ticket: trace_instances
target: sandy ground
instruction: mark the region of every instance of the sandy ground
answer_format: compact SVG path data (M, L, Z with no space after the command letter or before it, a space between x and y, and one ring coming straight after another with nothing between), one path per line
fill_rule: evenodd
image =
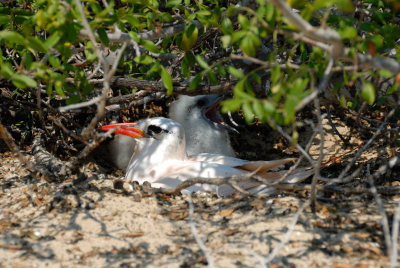
M194 212L193 221L189 217L188 201L186 195L170 196L164 195L136 197L113 188L113 180L118 177L114 174L102 174L96 164L88 163L85 168L89 179L74 185L71 179L59 184L30 179L18 160L9 153L0 154L0 267L207 267L207 260L195 239L191 224L195 227L216 267L264 267L272 251L277 250L282 240L288 237L287 241L269 264L274 267L387 267L387 258L379 211L373 197L367 194L339 195L335 193L319 193L318 212L313 214L308 205L301 214L299 210L309 198L306 191L280 193L269 197L235 197L224 199L205 193L193 195ZM400 199L398 195L382 196L386 212L391 218ZM331 152L327 159L340 152L332 144L339 144L336 139L325 145ZM291 225L295 216L299 216L292 229ZM396 177L388 185L396 185ZM370 154L376 155L375 149ZM328 141L333 137L326 137Z

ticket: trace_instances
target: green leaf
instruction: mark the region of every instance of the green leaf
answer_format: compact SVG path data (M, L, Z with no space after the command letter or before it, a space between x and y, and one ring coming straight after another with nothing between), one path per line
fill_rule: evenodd
M203 75L202 73L198 73L192 80L190 83L189 88L191 90L195 90L202 80Z
M168 0L166 4L167 9L169 7L175 7L181 5L182 1L183 0Z
M0 40L3 39L4 39L12 43L17 44L24 44L25 40L25 39L23 36L16 32L10 31L1 31L0 34Z
M162 67L161 70L161 76L164 87L167 89L167 95L168 95L172 94L173 90L173 83L171 75L166 71L164 67Z
M128 34L132 40L138 43L140 43L141 39L138 37L136 32L130 31Z
M70 97L66 100L66 104L69 105L77 103L80 101L80 97L79 95L75 95Z
M11 78L12 81L14 85L18 87L23 89L29 87L33 88L37 86L37 84L35 80L25 75L19 74L14 74Z
M136 57L135 56L134 61L138 63L147 65L153 63L153 58L147 55L143 55L139 57Z
M186 57L186 55L182 61L181 67L182 73L183 76L187 78L191 77L190 76L190 72L189 65L187 58Z
M14 75L14 71L11 64L7 62L5 62L1 65L0 74L0 75L4 77L5 79L9 79Z
M268 2L266 6L265 14L266 18L267 21L271 21L273 17L274 12L274 8L273 4Z
M24 64L26 69L30 70L32 66L33 60L31 54L32 53L27 53L29 52L25 53L24 52L23 59L23 64Z
M391 87L387 90L386 95L390 95L394 93L399 91L399 86L394 85L394 86Z
M196 44L198 36L198 30L195 24L190 24L189 26L185 27L185 29L182 35L182 38L180 46L184 51L188 51Z
M240 108L242 104L241 100L238 98L235 98L231 99L225 100L221 102L222 107L221 110L223 113L234 112L238 111Z
M278 81L280 79L281 73L279 65L276 65L272 68L271 73L271 81L274 86Z
M227 71L233 76L237 78L241 79L245 76L244 75L240 70L235 68L236 67L228 66L227 67Z
M221 24L221 28L222 32L226 35L234 33L233 32L233 26L231 20L229 18L225 17L225 19L224 17Z
M243 30L241 31L237 31L233 33L231 37L231 41L229 42L235 43L248 34L248 32Z
M52 94L53 85L54 84L50 83L46 86L46 91L49 98Z
M66 96L62 87L62 81L58 80L56 81L55 82L54 87L57 93L58 94L62 97L66 97Z
M379 75L385 78L389 78L392 77L392 73L389 71L385 69L381 69L383 70L379 70Z
M221 65L217 65L217 70L219 75L224 76L226 75L226 72L223 66Z
M355 28L348 26L344 27L343 29L339 30L339 34L341 35L342 39L352 39L356 37L357 36L357 32Z
M208 71L210 72L207 72L208 77L211 83L215 85L217 84L217 79L213 71Z
M263 101L263 106L264 110L268 115L272 115L275 111L275 106L270 101L266 100Z
M354 6L352 1L350 0L333 0L334 4L338 7L337 8L345 12L349 12L349 13L353 11L354 10Z
M10 22L10 17L6 15L0 15L0 25L2 25Z
M316 0L315 2L314 0L313 7L316 11L317 10L329 7L332 5L332 1L328 0Z
M374 103L375 99L375 91L374 87L371 83L367 81L363 81L362 98L370 105L372 105Z
M228 8L227 12L227 16L230 17L235 15L238 9L236 6L232 5L231 4Z
M109 39L106 32L104 28L100 28L96 30L98 31L97 32L100 39L102 43L106 46L110 45L109 44Z
M238 22L239 22L243 30L245 30L249 28L250 27L250 23L246 16L245 16L241 14L239 14L238 18Z
M44 42L44 46L48 49L53 47L57 44L61 37L58 32L55 32Z
M253 122L254 120L255 114L253 112L250 102L245 102L244 104L243 102L242 108L245 119L248 124Z
M200 66L204 69L207 69L209 66L205 60L200 56L202 55L197 55L196 58L196 60Z
M155 53L159 53L159 49L157 47L152 41L146 40L142 40L140 43L149 51Z
M230 35L225 35L220 38L222 42L224 48L226 48L230 45L232 38Z
M55 68L59 68L60 66L61 65L59 60L53 55L49 55L48 60L49 58L49 63Z
M260 120L264 121L266 117L265 114L263 106L260 101L256 100L253 103L253 107L252 107L254 111L255 115L257 115L258 116Z
M248 35L247 37L243 38L240 43L240 47L244 53L251 57L253 57L255 54L255 48L253 43L251 39Z
M32 49L39 52L46 53L47 53L48 50L46 46L45 46L43 41L36 37L28 37L27 40L27 46Z

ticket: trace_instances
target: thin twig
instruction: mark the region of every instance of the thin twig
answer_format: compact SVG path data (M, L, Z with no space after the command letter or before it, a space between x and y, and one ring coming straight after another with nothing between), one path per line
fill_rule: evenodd
M400 105L396 105L387 115L382 123L377 130L373 135L357 153L354 157L352 161L347 165L346 165L345 169L341 172L338 178L339 180L343 178L345 175L350 169L358 159L361 155L370 145L380 134L384 128L385 125L389 118L391 118L399 106Z
M311 208L314 213L316 212L316 192L317 194L316 186L318 182L318 180L320 176L320 171L322 160L324 157L324 132L322 119L319 100L320 99L316 98L314 100L315 109L318 121L318 130L320 137L319 156L314 165L314 175L312 180L311 189Z
M329 123L333 130L343 142L346 147L349 146L349 139L345 139L337 129L334 123L333 123L330 110L329 105L326 105L327 114L327 118Z
M171 26L162 28L160 32L158 29L137 34L138 38L145 40L155 40L164 38L178 34L182 32L185 28L187 24L178 24ZM123 43L133 43L131 38L128 33L118 32L108 33L107 34L110 43L114 44ZM84 38L90 37L90 33L86 27L78 33L79 37ZM203 27L201 23L196 20L192 20L192 23L196 25L198 28Z
M285 237L281 240L280 244L276 247L274 249L266 259L265 262L267 264L271 262L276 256L283 247L285 246L289 239L299 218L303 211L310 203L310 201L307 201L300 207L294 216L289 226L288 225L288 230L285 235Z
M205 245L199 236L195 225L193 220L194 208L192 200L191 195L189 192L187 195L187 199L189 210L189 222L191 230L196 242L202 251L207 260L208 266L208 267L213 268L214 266L214 262L212 257L208 251Z
M234 86L237 82L235 79L230 81L222 81L217 85L209 85L202 83L198 86L196 90L190 90L189 87L190 82L185 81L181 82L175 81L173 83L174 90L174 94L192 95L219 94L225 93L232 92ZM149 92L167 92L161 81L152 81L146 80L130 77L119 77L117 76L110 79L110 86L115 88L126 87L131 87L135 88L139 90L145 90ZM87 82L92 84L96 87L98 87L104 83L104 79L92 79ZM75 80L72 78L65 78L66 82L73 84Z
M270 121L274 127L278 130L279 133L283 136L291 143L293 143L293 140L288 133L285 132L282 127L278 124L272 119L270 119ZM305 158L314 166L314 161L308 153L297 143L294 146L298 149Z
M26 158L20 151L17 145L15 144L11 135L1 122L0 123L0 136L6 144L10 150L12 152L16 155L17 155L20 160L27 168L30 172L38 172L32 163L32 162L27 159Z
M386 213L383 204L382 200L378 195L378 193L374 183L374 181L370 173L369 163L368 165L367 163L367 178L371 188L371 191L378 206L379 212L381 215L381 222L384 235L384 238L388 256L389 260L393 259L392 258L392 244L389 225Z
M315 90L309 95L302 99L302 101L297 105L295 109L296 111L297 112L301 110L321 93L324 92L327 86L332 73L331 71L334 64L334 60L331 58L328 62L326 69L325 69L323 78L317 89L318 90Z
M390 261L390 267L392 268L396 268L397 264L398 252L398 240L399 232L400 212L400 202L399 202L396 210L393 217L392 232L392 240L391 238L392 244L392 255Z

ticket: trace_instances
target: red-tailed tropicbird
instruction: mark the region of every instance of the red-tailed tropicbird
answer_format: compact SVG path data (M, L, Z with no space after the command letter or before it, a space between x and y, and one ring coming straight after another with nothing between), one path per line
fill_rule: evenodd
M224 178L236 175L249 175L253 173L265 179L276 180L282 177L282 173L265 173L270 169L293 160L294 159L285 159L273 161L249 161L227 156L215 154L199 154L188 157L186 151L185 131L181 124L173 120L161 117L156 117L139 121L135 126L114 125L102 126L100 130L109 130L116 127L115 133L137 138L137 143L127 168L125 179L128 181L137 181L140 183L147 181L151 183L152 187L171 188L175 187L182 182L188 179L195 178L211 179L214 178ZM206 191L217 192L220 196L224 196L234 193L234 189L227 185L219 186L204 184L197 184L185 189L191 192L202 191ZM310 171L304 170L288 177L285 182L295 183L303 180L312 174ZM257 186L257 184L251 183L238 184L245 188Z
M230 144L228 131L236 131L235 129L225 124L222 119L217 109L219 101L222 99L222 95L217 95L201 95L192 97L188 96L179 96L177 100L170 104L170 118L182 124L186 135L186 148L188 155L192 155L202 153L212 153L221 154L229 156L236 156ZM136 140L131 137L123 135L117 135L107 144L108 158L118 168L125 171L131 157L134 151ZM135 123L122 123L120 124L112 124L108 126L131 125Z

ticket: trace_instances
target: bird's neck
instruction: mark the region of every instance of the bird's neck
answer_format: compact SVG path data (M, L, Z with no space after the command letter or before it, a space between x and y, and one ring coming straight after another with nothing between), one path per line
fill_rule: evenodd
M166 142L160 142L156 140L151 140L147 142L142 143L137 146L133 155L127 168L126 178L133 180L139 180L148 173L149 170L162 164L170 160L180 160L185 161L187 158L185 142L185 139L182 139L183 144L170 143Z

